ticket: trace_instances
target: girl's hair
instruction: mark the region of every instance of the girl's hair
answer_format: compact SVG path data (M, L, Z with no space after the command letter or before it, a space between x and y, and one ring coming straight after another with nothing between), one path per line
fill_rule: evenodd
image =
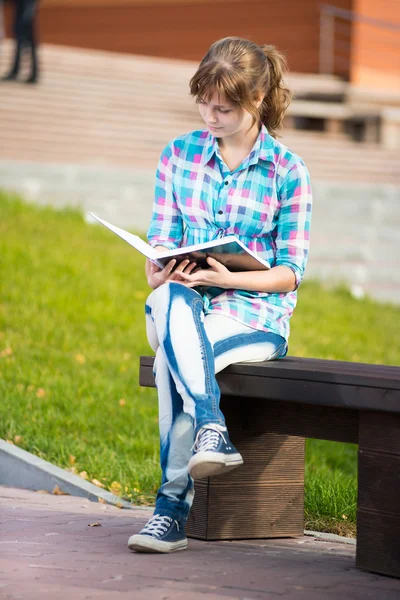
M276 138L276 130L281 123L292 96L291 92L284 86L283 75L287 68L285 56L273 46L267 45L259 46L248 40L238 37L227 37L214 42L201 62L197 71L190 81L190 93L198 99L209 99L216 93L223 93L229 101L244 108L253 116L253 124L262 122L272 136ZM256 102L262 98L262 104L257 109Z

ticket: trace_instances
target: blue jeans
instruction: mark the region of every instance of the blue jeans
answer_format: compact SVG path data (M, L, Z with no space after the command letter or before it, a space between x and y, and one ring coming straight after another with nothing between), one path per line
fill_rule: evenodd
M195 435L202 426L212 423L225 427L225 420L219 406L220 392L215 375L231 363L246 361L258 362L282 357L286 354L287 344L283 337L273 333L255 330L224 315L205 315L202 297L194 290L176 282L168 282L152 292L146 301L146 324L149 343L156 353L154 370L159 402L160 454L162 481L157 495L155 513L167 515L185 525L194 496L194 483L188 472L188 464L192 455Z

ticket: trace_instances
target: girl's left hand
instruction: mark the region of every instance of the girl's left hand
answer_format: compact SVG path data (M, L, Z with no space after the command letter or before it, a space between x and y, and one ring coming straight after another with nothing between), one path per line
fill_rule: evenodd
M230 281L232 273L224 266L219 262L213 258L207 256L207 263L211 266L207 269L198 269L189 274L184 272L179 273L179 279L188 287L206 286L210 287L231 288Z

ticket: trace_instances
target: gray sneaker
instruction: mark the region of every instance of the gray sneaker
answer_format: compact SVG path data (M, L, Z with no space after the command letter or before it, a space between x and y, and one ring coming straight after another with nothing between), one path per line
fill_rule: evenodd
M142 530L137 534L132 535L129 539L128 546L131 550L138 552L159 553L169 553L186 549L188 544L184 529L177 521L168 516L157 514L150 518L148 522Z
M189 462L189 473L194 479L198 479L223 474L243 464L243 458L231 442L226 428L216 424L209 424L201 428L197 434L194 446L194 454Z

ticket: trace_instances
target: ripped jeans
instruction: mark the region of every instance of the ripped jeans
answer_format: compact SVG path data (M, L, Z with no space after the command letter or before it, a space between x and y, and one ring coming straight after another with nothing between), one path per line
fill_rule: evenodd
M194 483L188 472L188 464L192 455L195 435L202 426L213 423L225 426L225 420L219 406L220 392L215 375L229 365L238 362L260 362L286 356L287 346L285 339L275 333L256 330L224 315L205 315L202 297L194 290L176 282L167 282L149 294L146 304L146 324L149 343L156 355L154 370L159 402L160 458L162 473L162 482L157 494L155 514L167 515L185 525L194 496Z

